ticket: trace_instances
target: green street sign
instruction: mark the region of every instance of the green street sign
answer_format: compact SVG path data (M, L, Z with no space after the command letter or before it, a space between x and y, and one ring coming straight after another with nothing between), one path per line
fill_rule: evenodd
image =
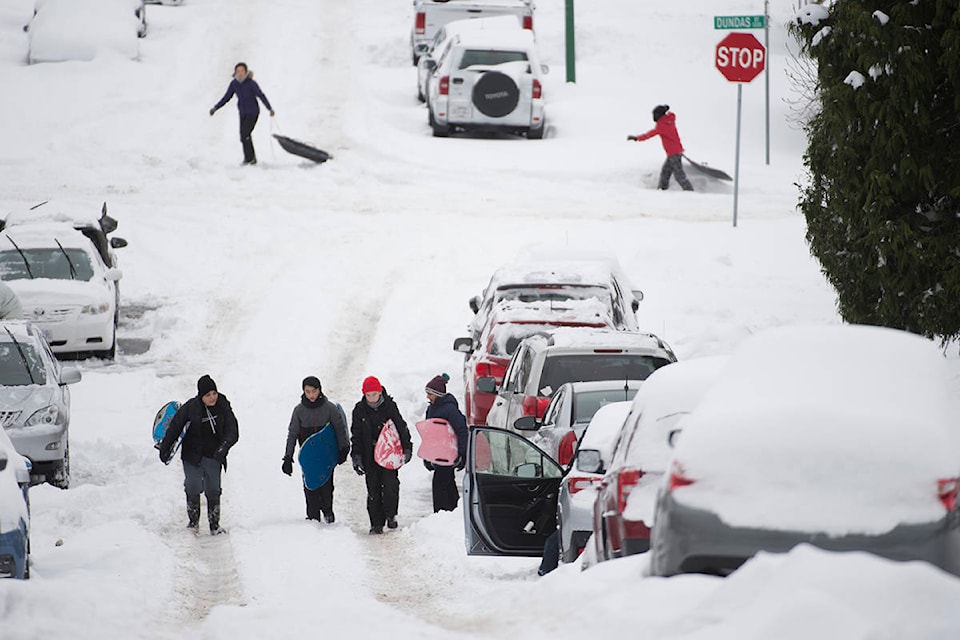
M765 19L763 15L755 15L751 16L714 16L714 29L763 29L765 24Z

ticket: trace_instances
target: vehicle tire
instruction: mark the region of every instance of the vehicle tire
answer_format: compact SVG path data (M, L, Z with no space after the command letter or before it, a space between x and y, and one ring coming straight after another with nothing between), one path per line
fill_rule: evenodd
M54 476L50 483L57 488L65 490L69 488L70 480L70 469L69 442L65 448L62 466L55 471Z
M442 125L436 122L431 108L428 112L428 120L432 130L432 135L435 137L448 137L450 132L450 127L447 125Z
M483 74L475 83L472 92L472 101L475 107L483 114L489 117L503 117L513 112L516 108L519 101L520 92L516 83L511 77L499 72L491 71Z
M424 103L426 102L426 98L418 86L417 97L419 102Z
M526 135L527 139L534 140L538 140L543 139L546 127L545 128L545 123L542 123L540 127L528 129Z
M117 321L115 317L113 328L113 338L111 348L98 352L99 357L106 360L115 360L117 349Z

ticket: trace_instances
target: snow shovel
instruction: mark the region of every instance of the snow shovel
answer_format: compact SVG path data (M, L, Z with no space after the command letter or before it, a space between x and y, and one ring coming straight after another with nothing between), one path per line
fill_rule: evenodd
M732 181L733 179L729 174L719 169L713 168L701 163L697 163L684 154L682 157L696 170L709 176L721 180Z

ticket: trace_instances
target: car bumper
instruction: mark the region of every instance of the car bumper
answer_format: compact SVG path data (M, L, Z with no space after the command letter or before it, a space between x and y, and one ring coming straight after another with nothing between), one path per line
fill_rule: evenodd
M758 552L786 553L798 544L806 543L830 551L864 551L895 561L923 560L955 575L960 575L960 513L954 512L939 521L919 524L901 525L886 533L878 535L859 534L834 537L819 532L778 531L729 526L712 512L687 507L668 496L658 508L656 524L652 537L651 569L653 574L664 576L687 573L729 574Z
M583 548L592 531L593 515L593 502L596 496L596 492L588 489L571 496L565 490L561 495L559 507L561 557L568 556L571 550Z
M17 452L30 459L34 466L32 473L43 473L35 467L50 463L56 465L62 462L67 442L67 425L43 425L7 427L6 430Z
M27 525L22 520L18 528L0 534L0 578L17 578L21 579L26 577L28 538Z
M40 320L35 317L29 318L41 328L53 352L57 353L108 350L113 346L114 336L113 311L95 315L83 314L76 310L68 315L54 320Z
M541 100L535 100L528 111L515 112L500 118L487 116L481 113L469 101L449 100L443 109L439 109L435 112L434 117L438 123L476 131L506 131L511 132L521 130L542 128L544 123L544 106Z

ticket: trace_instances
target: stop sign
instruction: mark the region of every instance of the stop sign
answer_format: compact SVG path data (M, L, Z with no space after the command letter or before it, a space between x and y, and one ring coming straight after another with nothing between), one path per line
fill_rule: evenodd
M749 83L762 72L765 66L765 47L750 33L733 32L728 35L717 45L715 63L718 70L731 82L738 82Z

